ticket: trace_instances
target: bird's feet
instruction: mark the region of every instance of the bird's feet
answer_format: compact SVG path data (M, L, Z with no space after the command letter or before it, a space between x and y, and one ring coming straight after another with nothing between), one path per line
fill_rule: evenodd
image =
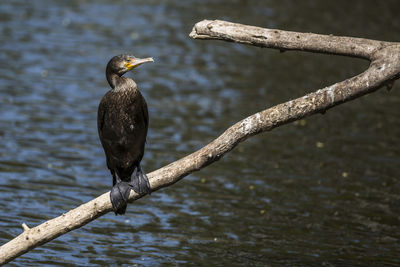
M136 174L133 176L132 177L130 184L135 192L139 194L151 194L151 191L149 181L147 176L141 168L140 165L137 168Z
M120 181L115 184L111 190L110 194L110 198L112 203L113 209L116 215L121 214L125 214L126 209L127 205L127 201L128 201L131 188L130 184L126 182L122 181Z

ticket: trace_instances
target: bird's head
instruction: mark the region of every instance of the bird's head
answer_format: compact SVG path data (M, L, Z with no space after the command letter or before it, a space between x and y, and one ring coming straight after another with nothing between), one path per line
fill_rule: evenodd
M115 56L108 62L107 67L107 72L108 72L114 73L120 76L144 63L149 62L154 62L153 58L149 57L150 58L137 58L133 56L129 55L118 55L116 56Z

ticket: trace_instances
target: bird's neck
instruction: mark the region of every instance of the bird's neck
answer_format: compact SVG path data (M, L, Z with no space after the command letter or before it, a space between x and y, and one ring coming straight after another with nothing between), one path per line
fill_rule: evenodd
M137 90L137 86L135 82L131 79L127 77L121 77L116 74L110 74L112 75L107 75L107 80L111 87L113 92L134 92Z
M112 89L113 89L118 85L118 81L121 80L121 77L118 75L112 72L107 68L106 73L106 77L108 82Z

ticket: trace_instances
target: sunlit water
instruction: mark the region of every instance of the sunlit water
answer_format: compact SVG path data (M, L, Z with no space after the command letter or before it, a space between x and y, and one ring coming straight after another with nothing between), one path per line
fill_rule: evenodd
M112 56L121 53L155 57L156 63L142 66L128 76L134 77L149 105L150 129L143 167L150 172L202 147L235 122L258 111L357 74L368 66L367 62L347 58L296 52L282 52L214 41L195 41L187 35L198 20L215 18L272 28L400 41L398 1L300 1L161 1L78 1L58 2L41 0L36 1L3 1L0 5L0 204L0 242L4 243L21 233L23 221L32 227L69 210L109 190L111 186L111 177L105 165L105 159L97 134L96 122L97 106L104 93L109 89L104 76L105 65ZM249 139L218 162L171 186L129 205L126 216L115 216L111 213L30 252L12 262L17 265L103 265L136 264L152 266L177 264L210 265L393 265L400 264L400 145L400 88L397 83L390 93L383 90L304 120Z

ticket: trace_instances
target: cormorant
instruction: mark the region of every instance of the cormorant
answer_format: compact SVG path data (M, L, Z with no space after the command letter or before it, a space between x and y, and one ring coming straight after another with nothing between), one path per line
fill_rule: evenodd
M105 152L107 165L113 177L113 187L111 190L110 197L115 214L125 214L127 203L131 188L136 192L140 194L146 193L151 194L148 178L141 168L140 163L144 154L145 145L149 121L147 104L133 80L122 75L140 65L147 62L154 62L153 58L146 58L140 59L133 56L125 55L119 55L112 58L108 63L106 69L106 77L111 89L103 97L99 105L97 121L99 137ZM136 168L136 174L132 175Z

